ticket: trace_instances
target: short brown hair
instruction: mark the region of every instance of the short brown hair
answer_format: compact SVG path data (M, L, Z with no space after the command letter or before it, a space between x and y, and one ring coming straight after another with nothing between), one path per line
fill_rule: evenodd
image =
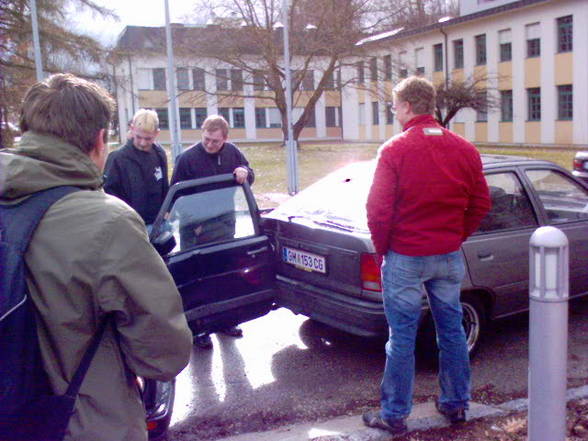
M80 148L84 152L88 153L94 148L97 134L101 129L105 129L106 134L115 106L114 101L107 91L98 85L73 75L60 73L51 76L45 80L34 84L27 92L23 101L20 116L20 127L23 132L31 130L43 134L52 135Z
M393 90L394 96L397 100L410 103L414 114L433 114L436 103L436 91L432 83L427 79L417 76L411 76L406 78L396 85Z
M227 138L229 130L229 126L227 122L223 116L219 115L209 115L205 120L202 125L202 131L215 131L220 129L222 131L223 137Z

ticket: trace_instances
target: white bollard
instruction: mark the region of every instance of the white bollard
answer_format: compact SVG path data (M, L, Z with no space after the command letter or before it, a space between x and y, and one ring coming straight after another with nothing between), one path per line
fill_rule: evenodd
M530 297L529 364L529 380L528 391L529 397L528 428L528 441L566 441L566 399L568 320L569 274L569 254L568 239L562 231L554 227L541 227L534 232L530 240L530 278L529 291Z

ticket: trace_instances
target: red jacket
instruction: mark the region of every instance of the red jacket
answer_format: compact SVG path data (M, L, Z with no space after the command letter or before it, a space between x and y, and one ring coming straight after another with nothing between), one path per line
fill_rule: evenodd
M423 256L449 253L458 250L465 239L476 230L491 206L488 189L483 173L480 156L475 146L461 137L441 127L429 114L416 116L405 125L403 132L387 141L379 150L377 167L367 203L368 224L376 251L380 255L386 254L388 250L411 256Z

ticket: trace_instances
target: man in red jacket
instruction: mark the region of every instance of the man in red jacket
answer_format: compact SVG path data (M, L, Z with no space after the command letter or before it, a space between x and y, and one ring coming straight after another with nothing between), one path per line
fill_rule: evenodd
M387 141L379 150L377 167L367 203L368 224L378 257L383 260L382 272L384 307L390 330L389 340L386 345L386 363L382 384L381 410L364 413L363 418L365 425L387 430L393 434L401 434L407 431L405 420L411 412L414 375L414 357L415 341L422 302L422 286L426 288L437 331L439 351L439 375L441 391L436 408L453 423L464 421L470 395L470 372L468 351L462 323L462 311L460 301L460 287L465 270L460 249L462 242L475 231L490 208L490 200L479 153L471 143L439 125L432 116L435 106L435 89L429 81L420 77L409 77L398 84L393 91L396 117L403 126L403 132Z

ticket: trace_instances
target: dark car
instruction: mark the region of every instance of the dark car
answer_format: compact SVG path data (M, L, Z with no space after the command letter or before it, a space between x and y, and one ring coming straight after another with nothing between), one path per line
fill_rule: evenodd
M371 337L388 334L382 303L380 272L374 260L374 249L367 226L365 204L375 164L371 162L354 164L332 174L303 191L270 213L264 221L263 227L273 238L277 253L278 304L317 321L359 336ZM469 350L474 352L488 321L528 310L529 238L537 228L544 225L555 225L567 235L570 245L570 293L573 297L588 294L588 189L564 169L550 162L516 157L483 155L484 170L494 206L477 231L461 246L468 270L462 285L462 303ZM423 327L430 327L424 295Z
M576 177L582 180L588 184L588 152L584 151L581 151L576 153L573 163L573 169L572 174Z

